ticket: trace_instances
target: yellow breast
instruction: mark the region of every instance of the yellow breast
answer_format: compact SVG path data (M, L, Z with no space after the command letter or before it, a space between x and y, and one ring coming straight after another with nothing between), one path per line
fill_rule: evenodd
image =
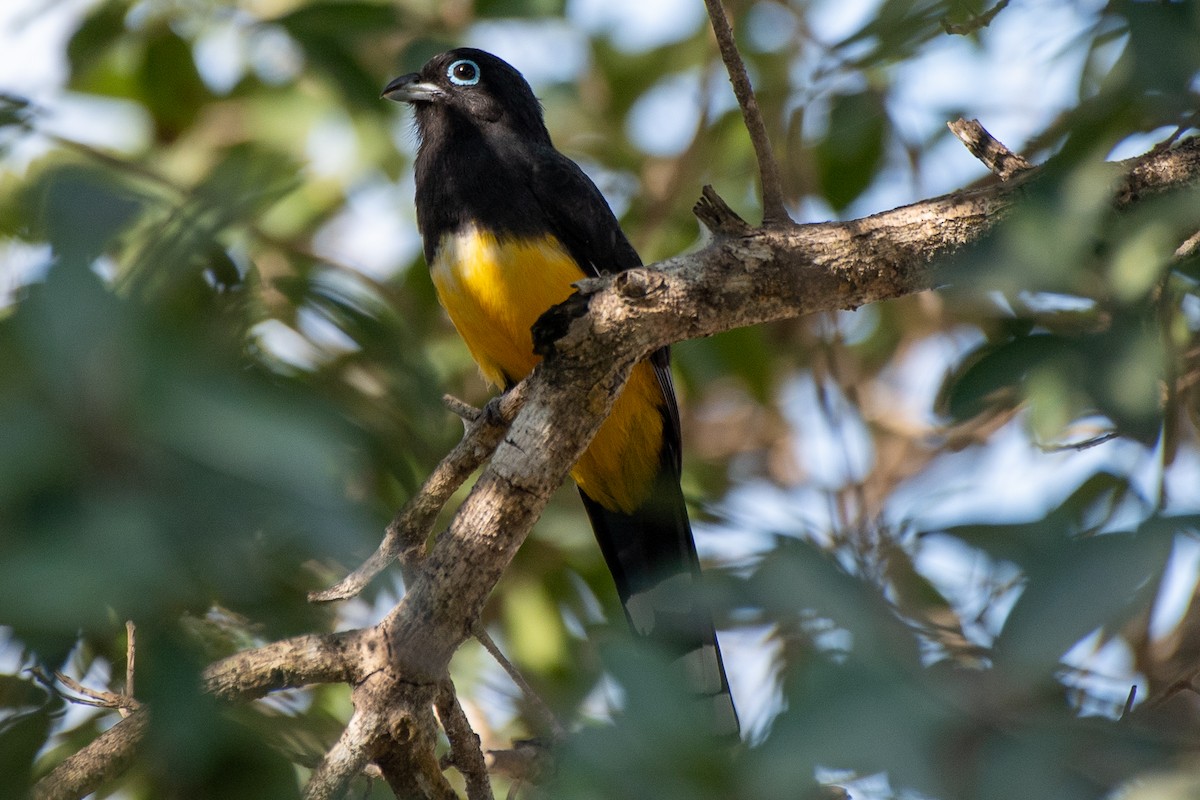
M533 352L531 327L544 311L570 296L572 283L586 276L555 237L517 239L501 238L472 228L444 236L439 244L431 273L439 298L486 379L500 386L523 379L540 360ZM610 415L571 474L586 494L609 509L629 512L645 503L657 472L662 445L664 398L650 364L638 363Z
M469 229L442 238L431 272L440 300L486 378L497 385L519 380L530 372L538 360L533 351L531 328L541 313L570 296L572 283L585 277L576 263L553 238L514 240L501 240L491 234Z

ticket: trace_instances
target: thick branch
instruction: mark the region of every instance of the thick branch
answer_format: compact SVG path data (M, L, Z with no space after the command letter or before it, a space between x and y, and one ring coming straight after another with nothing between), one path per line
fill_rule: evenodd
M209 665L203 673L204 690L225 701L245 701L262 697L272 691L318 683L342 682L355 683L368 671L383 661L380 642L371 630L355 630L325 635L303 635L254 649L240 652Z
M848 309L930 288L931 263L990 231L1019 199L1020 186L1005 184L946 195L850 222L813 224L781 229L758 229L744 236L719 239L698 253L667 260L651 267L586 282L578 298L557 308L543 324L556 335L569 331L556 348L589 349L588 339L607 351L647 353L662 345L818 311ZM1134 159L1119 166L1127 171L1116 201L1120 207L1138 199L1200 180L1200 139L1194 139L1153 158Z
M385 710L388 718L387 736L373 743L372 759L398 798L426 798L430 800L459 800L445 777L434 751L437 743L437 727L432 708L443 683L427 684L411 682L394 671L387 675L372 676L372 682L355 688L354 701L355 709Z
M82 749L68 757L49 774L34 786L31 795L32 800L72 800L91 794L108 781L124 772L132 762L138 746L149 726L149 711L143 707L115 724Z

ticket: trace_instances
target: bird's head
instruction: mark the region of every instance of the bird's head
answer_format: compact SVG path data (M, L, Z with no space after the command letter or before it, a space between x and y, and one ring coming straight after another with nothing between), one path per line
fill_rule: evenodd
M472 48L458 48L433 57L419 71L401 76L390 82L381 93L384 98L413 105L419 127L424 134L433 123L450 119L480 127L499 126L533 139L547 138L540 104L525 78L507 62L487 52Z

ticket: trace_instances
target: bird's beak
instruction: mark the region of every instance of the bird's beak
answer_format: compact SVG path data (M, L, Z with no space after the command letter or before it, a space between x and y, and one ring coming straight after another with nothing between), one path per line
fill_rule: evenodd
M420 73L410 73L396 78L387 85L381 93L381 97L392 101L413 103L420 102L435 102L441 99L443 95L443 90L433 83L421 81Z

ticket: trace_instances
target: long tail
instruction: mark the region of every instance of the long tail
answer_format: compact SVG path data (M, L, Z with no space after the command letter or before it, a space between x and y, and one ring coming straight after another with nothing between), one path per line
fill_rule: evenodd
M715 735L737 737L739 725L715 632L711 612L697 588L700 577L700 566L677 475L664 468L650 502L630 515L607 509L580 491L598 542L617 587L618 594L633 632L650 640L677 660L696 694L712 703Z

